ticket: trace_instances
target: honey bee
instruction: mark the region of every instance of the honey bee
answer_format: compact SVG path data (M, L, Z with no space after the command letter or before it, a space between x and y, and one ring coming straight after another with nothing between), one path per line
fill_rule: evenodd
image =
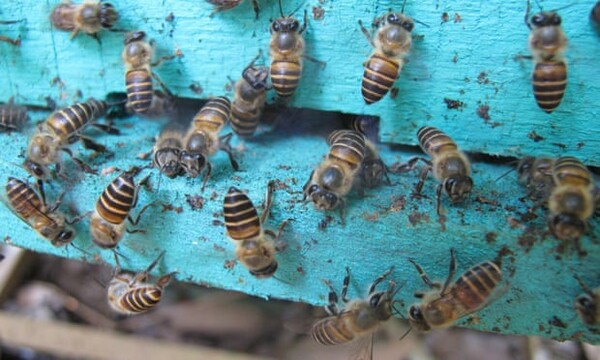
M96 2L87 0L80 4L73 4L68 0L63 0L63 2L56 6L51 13L50 19L53 26L64 31L71 31L71 40L81 31L96 38L101 29L111 29L119 18L119 14L112 4L100 1Z
M38 195L27 183L9 176L5 189L7 196L9 208L22 220L38 233L39 236L51 242L51 244L57 247L64 246L72 242L76 235L75 229L70 225L80 220L80 218L76 218L71 220L67 220L64 214L57 210L62 201L62 194L51 207L47 206L44 198Z
M552 170L554 165L555 159L547 157L536 157L526 156L520 160L517 166L518 182L526 187L528 191L528 196L533 199L542 200L547 199L554 186L554 181L552 175Z
M493 261L484 261L472 267L460 276L455 282L451 284L456 270L456 262L454 249L450 249L451 257L449 274L443 285L431 281L420 265L410 258L409 260L416 268L423 282L432 290L426 293L417 292L415 296L422 299L420 303L413 305L409 308L408 315L411 326L423 332L433 329L447 328L460 318L480 310L496 298L492 293L502 278L500 264Z
M205 0L215 6L213 13L231 9L236 7L241 4L244 0ZM255 19L259 19L259 8L257 0L252 0L252 4L255 15Z
M177 130L168 128L163 130L157 138L153 151L153 165L162 173L171 178L175 177L182 174L183 170L179 162L179 155L183 148L183 133Z
M235 93L233 102L231 106L231 126L233 131L240 137L249 137L253 135L258 125L265 103L269 69L265 67L255 67L254 64L260 54L243 70L242 78L235 83Z
M350 278L349 269L346 267L346 276L344 277L341 298L345 306L341 311L338 306L338 295L329 281L324 281L329 289L329 304L324 308L329 316L315 322L311 330L311 336L318 343L322 345L337 345L364 340L357 355L362 353L363 357L355 357L362 359L372 358L372 337L367 336L374 333L382 322L387 321L393 314L393 298L396 293L396 284L390 280L387 291L376 291L377 285L384 281L393 271L392 267L376 279L369 287L367 297L348 301L347 294Z
M360 191L364 188L373 188L380 185L384 178L387 184L391 184L388 174L388 168L380 157L376 146L374 142L377 138L377 131L376 120L369 116L357 116L352 119L349 126L354 130L364 135L365 141L365 155L359 171ZM329 141L333 140L330 135Z
M229 157L231 165L235 171L239 170L239 166L233 155L231 147L229 143L232 134L230 133L220 137L218 135L222 128L229 122L231 110L231 102L225 97L216 97L208 101L198 112L195 116L184 138L184 149L180 152L179 161L184 171L191 177L197 177L201 172L205 170L202 188L203 191L212 171L212 165L207 159L219 150L226 152Z
M293 95L298 85L302 73L305 42L302 34L305 30L307 26L307 11L304 12L304 22L302 28L300 28L300 22L291 16L297 11L297 9L286 17L283 13L280 2L280 11L281 17L274 20L271 24L270 54L271 58L270 74L273 88L274 88L278 96L286 98Z
M82 131L89 125L96 127L111 134L119 134L118 130L107 125L96 123L94 119L106 115L107 103L90 98L87 102L77 103L68 107L53 112L43 123L39 124L34 135L30 138L27 153L27 157L23 165L25 169L40 182L50 178L49 165L55 164L56 173L60 174L60 159L61 151L67 153L76 164L85 172L94 174L96 172L81 160L75 157L68 146L80 139L85 148L100 152L107 151L106 147L95 142L90 138L82 135Z
M322 210L330 210L339 207L342 221L344 221L345 196L350 192L364 160L366 151L365 139L363 135L355 131L349 130L336 130L330 134L327 141L330 145L330 149L326 158L311 174L309 179L303 188L303 200L309 197L317 209Z
M531 31L529 37L529 46L532 53L535 64L532 79L533 90L535 98L539 107L547 113L552 113L559 105L564 95L567 83L567 68L563 53L567 44L567 39L561 27L561 17L555 12L541 12L533 15L529 21L530 1L528 0L525 21Z
M11 96L7 104L0 105L0 131L20 131L28 120L27 110L25 107L14 105L14 100Z
M388 92L399 75L404 63L404 57L409 53L412 43L412 37L411 32L414 27L414 23L412 19L402 13L398 13L390 12L378 19L373 23L380 26L373 38L360 20L358 22L361 29L374 50L364 65L365 69L362 81L362 95L367 106L382 99Z
M575 302L575 310L583 322L588 325L592 326L600 324L600 287L593 289L589 287L575 274L575 279L577 280L584 292L585 293L576 297Z
M598 1L594 6L592 10L590 15L592 20L596 22L596 24L600 24L600 1Z
M129 273L123 273L118 262L118 258L115 256L117 264L113 277L109 284L107 294L108 302L112 309L119 314L132 315L145 312L153 308L160 302L164 288L167 286L176 272L173 272L162 276L153 284L147 282L150 273L164 255L164 250L148 267L145 271L134 275Z
M137 114L146 115L153 109L159 106L152 104L157 101L153 86L153 79L158 82L166 94L172 97L172 95L157 75L151 71L151 67L157 66L163 61L172 59L182 55L178 51L174 55L161 57L155 62L151 62L154 54L154 50L152 44L146 41L146 33L143 31L134 31L125 36L124 43L125 47L122 53L122 59L125 65L125 78L127 98L127 107L131 109Z
M135 218L132 218L130 213L137 203L139 189L147 183L149 176L147 176L136 185L134 182L134 177L142 168L132 168L131 170L124 172L112 181L103 191L96 204L95 211L92 213L90 221L90 232L94 243L101 248L106 249L114 249L123 236L125 232L131 233L144 232L142 229L127 229L125 219L134 226L138 224L141 217L146 210L152 203L148 204L143 207Z
M263 225L268 218L272 201L272 195L274 184L271 180L268 185L265 201L265 208L260 218L255 207L246 194L234 187L230 187L225 197L223 210L225 219L225 225L228 236L236 242L236 257L249 271L252 275L260 279L271 277L276 271L279 265L274 255L281 250L284 245L278 241L289 220L282 221L277 233L263 227Z
M551 233L560 240L575 241L575 245L579 250L579 239L587 230L587 221L593 214L595 209L594 196L594 184L592 176L589 170L577 159L573 157L560 157L554 164L552 172L555 186L550 194L548 202L549 211L548 224Z

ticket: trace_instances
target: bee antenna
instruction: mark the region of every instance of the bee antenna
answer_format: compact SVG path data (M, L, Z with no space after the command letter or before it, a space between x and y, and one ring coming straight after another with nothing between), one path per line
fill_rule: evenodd
M279 8L281 16L281 17L285 17L283 13L282 4L282 2L283 1L279 0Z
M83 253L88 256L94 256L91 253L85 250L84 249L77 246L73 243L71 241L70 245L79 251Z
M301 8L305 5L305 1L303 1L295 10L290 13L287 17L291 17L294 14ZM280 2L280 7L281 5L281 0Z
M401 341L411 332L412 328L412 325L399 339L399 341Z
M158 263L164 255L166 252L166 250L163 250L159 255L148 267L145 272L146 273L150 273L152 270Z
M539 8L540 11L543 11L543 9L539 1L540 0L535 0L536 4ZM528 4L530 1L528 0Z
M272 277L277 280L286 284L291 285L293 284L288 281L281 278L277 277L273 275Z
M401 10L401 13L404 13L405 7L407 0L404 0L403 3Z
M497 182L509 174L516 170L516 167L514 167L505 172L497 178L496 177L495 182Z
M428 28L429 28L431 27L427 24L423 22L418 20L419 19L412 18L413 21L424 26Z
M555 13L559 11L569 7L573 5L573 3L572 3L565 5L561 7L551 10L549 11L554 12L555 12Z

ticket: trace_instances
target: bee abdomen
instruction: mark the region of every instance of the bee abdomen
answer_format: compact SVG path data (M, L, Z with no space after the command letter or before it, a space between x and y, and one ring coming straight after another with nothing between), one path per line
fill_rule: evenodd
M259 123L260 113L259 109L247 110L240 109L234 102L231 109L231 126L233 131L239 136L244 137L248 137L254 134L257 128Z
M74 5L66 3L61 3L54 8L51 14L50 19L53 26L61 30L68 31L73 31L75 28L74 14L75 15L74 9Z
M353 130L336 130L330 134L327 140L328 144L330 144L329 158L335 158L348 164L353 169L358 168L363 160L365 155L365 140L363 135Z
M468 311L476 309L484 304L502 278L501 270L497 264L491 261L485 261L471 268L460 277L452 287L452 295L463 308Z
M153 85L151 75L147 70L143 69L131 70L126 73L126 82L127 102L136 113L144 114L150 109L153 96Z
M121 224L127 217L134 203L135 193L135 188L132 177L127 175L121 175L114 180L104 191L101 195L96 205L96 210L103 219L113 224Z
M120 305L125 309L131 312L135 312L137 313L144 312L151 309L159 303L161 299L162 292L159 288L155 287L147 287L133 290L128 292L122 297L120 301Z
M566 64L562 61L555 61L553 62L542 62L535 65L532 82L533 86L534 95L539 107L543 109L545 112L550 113L556 109L560 103L564 95L567 83L567 73Z
M318 343L324 345L335 345L347 343L354 339L354 334L346 328L345 324L338 315L319 320L312 326L311 334L314 340Z
M33 215L33 213L42 208L42 203L40 198L34 190L29 185L22 181L11 177L9 177L6 187L7 196L13 209L22 217L26 219Z
M59 110L50 115L46 122L47 127L51 129L53 133L54 133L62 139L64 139L75 133L85 126L95 115L95 105L91 105L87 102L82 103L78 103Z
M231 186L224 200L224 210L225 225L229 236L234 240L245 240L260 236L261 228L260 220L256 209L246 194Z
M283 97L288 97L293 95L299 83L302 71L302 65L299 61L281 60L276 60L271 63L270 72L271 79L273 88L274 88L278 96Z
M574 157L562 157L557 160L554 165L554 175L556 183L563 185L567 184L572 185L590 186L592 183L592 175L584 164Z
M23 107L12 106L11 104L7 105L0 106L0 130L20 130L27 121L27 113Z
M194 117L193 122L195 128L205 130L216 133L229 122L231 111L231 103L229 99L221 96L221 97L212 98L202 107Z
M417 136L419 144L423 151L427 153L431 156L441 153L442 151L453 150L457 150L457 146L451 138L445 134L440 130L436 128L428 126L425 126L418 130Z
M389 90L398 76L400 68L399 62L379 54L373 54L367 61L365 65L365 69L362 81L362 94L363 98L368 105L381 100Z

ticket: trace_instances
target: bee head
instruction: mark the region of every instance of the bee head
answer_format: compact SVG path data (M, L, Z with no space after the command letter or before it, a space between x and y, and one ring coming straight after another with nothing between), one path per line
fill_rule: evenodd
M414 26L414 22L408 17L400 13L388 13L384 20L386 24L393 24L401 27L407 31L410 32L413 30Z
M299 21L292 17L283 17L274 20L271 25L271 32L277 33L280 32L294 32L298 31L300 26Z
M586 232L587 228L586 222L573 214L563 213L559 213L549 217L548 224L550 231L556 238L566 241L571 241L579 239Z
M112 28L114 24L118 19L118 13L114 7L111 3L102 2L100 5L100 20L102 28Z
M409 322L411 326L417 329L422 332L426 332L431 329L424 317L421 309L420 305L412 305L409 309L408 314Z
M330 210L336 208L339 202L338 196L334 193L321 188L318 184L314 184L309 187L307 192L311 199L314 204L315 208L321 210Z
M453 176L446 179L443 184L444 189L453 202L456 203L463 201L466 196L470 193L473 186L473 182L470 176Z
M175 148L163 148L155 152L154 158L154 162L161 173L165 174L168 177L173 178L178 175L179 175L182 169L181 168L179 161L180 150Z
M182 169L191 177L197 177L202 171L206 165L206 158L203 154L199 152L183 150L179 154L179 163Z
M561 26L561 17L557 13L553 12L541 12L532 16L531 21L532 25L537 28L541 27L554 26Z
M24 161L23 165L24 169L32 176L36 178L36 179L45 180L49 177L48 170L48 168L37 163L33 161L29 158L28 158Z

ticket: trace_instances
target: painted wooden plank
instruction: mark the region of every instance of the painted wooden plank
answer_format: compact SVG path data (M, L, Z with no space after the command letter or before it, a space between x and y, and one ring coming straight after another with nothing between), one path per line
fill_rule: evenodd
M527 39L529 31L523 21L526 1L408 1L405 12L428 26L417 23L414 32L414 46L406 66L396 84L400 91L394 100L388 96L375 105L365 106L360 93L362 65L372 50L356 24L359 19L366 24L392 7L399 9L399 1L310 1L301 6L309 11L309 22L306 34L307 54L328 63L325 69L307 60L299 90L291 102L292 106L351 113L380 115L382 122L382 141L415 145L414 130L425 124L438 126L454 133L465 149L474 152L515 156L526 154L573 154L591 165L599 165L600 131L595 122L599 115L595 103L600 91L600 83L595 58L600 46L598 29L588 20L593 1L577 1L560 11L565 31L570 41L566 56L569 66L569 84L562 104L551 116L541 112L533 99L530 82L531 60L515 61L517 54L528 54ZM210 16L213 7L204 1L168 0L158 2L150 0L132 2L112 1L122 15L117 28L145 30L156 41L158 55L172 54L175 49L181 50L185 57L161 65L156 71L174 92L181 96L203 98L228 92L229 77L236 79L246 64L262 49L265 53L264 62L268 64L269 20L279 16L278 1L260 0L261 13L259 20L255 21L250 2L245 0L238 8ZM1 33L12 36L21 35L24 44L19 48L0 42L2 72L7 80L0 83L0 95L16 95L25 103L43 104L48 95L63 105L87 96L103 97L109 91L124 91L123 68L121 62L122 34L103 32L101 44L83 34L70 42L69 34L50 28L48 13L58 1L5 1L0 5L1 17L24 19L19 25L0 25ZM461 101L464 105L458 110L448 110L443 98ZM539 1L546 10L564 6L564 1ZM303 1L284 1L285 11L291 11ZM312 10L315 6L324 9L323 18L315 19ZM449 14L449 21L442 22L442 13Z
M410 197L418 173L392 175L393 185L367 191L365 198L353 194L349 199L346 225L342 226L335 212L329 222L325 214L302 202L301 187L327 150L325 134L342 124L338 116L296 112L283 115L286 120L277 130L266 130L251 141L233 140L242 171L232 172L225 154L220 153L213 158L214 173L205 192L200 194L200 180L170 179L151 173L152 192L140 191L140 206L154 202L139 224L147 233L127 235L118 247L124 268L142 270L164 249L167 254L156 269L155 274L178 271L177 280L238 291L266 298L281 298L321 305L326 303L327 290L320 279L329 279L340 287L346 265L353 275L350 296L359 296L376 276L391 266L396 266L392 278L403 287L397 296L404 304L402 312L414 301L413 292L424 287L408 258L415 258L436 280L446 277L450 247L458 252L458 268L460 272L481 261L495 258L501 251L506 253L503 268L510 286L504 295L480 313L477 321L460 321L459 325L494 332L545 336L560 339L576 338L595 343L600 343L599 334L582 325L573 309L573 299L582 291L572 277L576 273L594 286L600 274L600 248L586 237L581 243L589 255L581 257L571 248L561 251L557 239L543 236L545 221L541 211L537 219L528 221L522 219L531 204L517 200L523 193L512 174L499 181L495 179L510 168L479 162L474 163L474 179L476 186L473 197L462 206L450 206L444 198L448 218L443 232L435 214L435 181L430 178L424 188L425 198L418 200ZM231 185L246 190L257 207L261 202L269 179L278 181L269 228L276 228L283 219L293 219L284 235L289 247L278 257L280 265L275 279L256 280L235 259L234 246L224 233L222 210L223 197ZM152 148L152 140L165 122L131 118L117 123L124 133L120 136L97 135L97 140L116 152L114 157L99 156L89 160L85 150L73 147L99 171L114 166L124 169L146 163L138 157ZM4 242L42 252L73 258L114 263L113 253L95 248L89 238L87 218L77 225L79 235L74 243L94 255L88 257L73 247L57 248L36 237L33 231L3 206L0 210L1 236ZM69 178L48 186L48 198L53 199L66 189L65 207L81 213L92 210L99 195L118 173L97 176L78 173L70 161L65 161ZM4 184L9 176L26 178L25 172L13 163L20 163L27 140L25 134L1 135L3 148L0 172ZM381 153L385 162L404 161L416 154L385 147ZM201 196L202 207L193 211L187 199L197 195ZM33 114L34 122L44 118L44 114ZM591 222L597 236L598 219Z

